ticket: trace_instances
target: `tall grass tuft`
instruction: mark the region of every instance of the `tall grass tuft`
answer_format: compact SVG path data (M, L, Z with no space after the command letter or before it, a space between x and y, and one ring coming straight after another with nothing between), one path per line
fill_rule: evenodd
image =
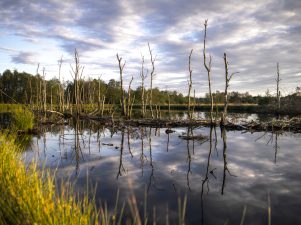
M14 144L14 139L4 134L0 134L0 191L1 195L0 202L0 224L20 224L24 225L31 224L58 224L62 225L66 224L98 224L98 214L92 199L91 202L86 195L82 200L77 199L70 188L61 189L60 194L57 193L54 183L54 176L43 170L43 172L38 172L35 162L26 167L17 151L18 147Z
M32 112L26 109L22 110L18 110L13 112L12 115L12 130L16 131L21 130L25 131L33 129L34 123L34 116Z

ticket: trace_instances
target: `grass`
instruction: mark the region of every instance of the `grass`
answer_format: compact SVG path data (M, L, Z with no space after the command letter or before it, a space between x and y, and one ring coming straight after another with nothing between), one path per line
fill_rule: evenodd
M24 105L18 104L0 104L0 113L19 111L23 108Z
M34 123L34 116L32 112L26 109L21 110L23 109L12 112L12 130L18 131L19 130L25 131L33 129Z
M98 214L93 200L89 201L86 195L81 201L75 197L71 188L64 183L59 194L54 186L54 176L45 171L39 172L35 163L30 164L27 168L22 161L18 153L19 147L14 143L14 138L1 133L0 138L0 190L1 194L0 203L0 224L20 224L24 225L31 224L67 224L98 224Z
M25 105L17 104L0 104L0 113L7 113L11 114L11 124L10 129L13 131L19 131L17 130L27 131L33 129L34 123L34 114L28 109L27 109Z

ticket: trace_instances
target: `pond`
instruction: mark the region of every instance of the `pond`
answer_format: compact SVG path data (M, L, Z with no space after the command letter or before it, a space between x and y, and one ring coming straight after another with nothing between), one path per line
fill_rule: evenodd
M109 209L114 209L117 194L119 190L119 207L133 193L137 200L137 204L143 216L146 202L146 211L150 222L155 215L158 224L165 224L167 214L170 224L178 223L178 201L181 200L181 207L187 197L185 224L246 224L269 224L269 219L272 224L301 224L301 218L298 214L301 207L301 135L289 133L276 134L260 132L252 133L237 131L228 131L206 127L189 128L162 128L158 129L146 127L123 127L117 130L101 126L95 122L79 122L75 124L47 127L40 137L34 137L23 157L28 162L37 159L41 167L56 169L56 176L60 179L75 181L75 188L81 192L85 191L88 184L95 188L96 201L98 205L107 203ZM130 213L130 209L126 206L125 213ZM191 140L186 136L198 137Z

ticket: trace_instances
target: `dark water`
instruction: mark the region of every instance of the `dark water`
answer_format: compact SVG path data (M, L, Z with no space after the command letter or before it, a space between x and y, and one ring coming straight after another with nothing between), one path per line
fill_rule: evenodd
M155 207L158 224L165 223L166 211L168 206L170 224L175 224L178 217L178 198L187 196L186 224L240 224L242 219L243 211L245 211L244 224L268 224L268 206L271 206L271 224L301 224L301 219L299 215L301 207L301 160L300 135L291 133L275 134L259 132L254 134L231 131L224 131L201 127L190 130L186 128L176 128L174 133L166 134L166 128L159 129L128 127L114 131L100 126L92 122L85 127L77 123L77 131L71 126L64 126L47 128L42 136L33 138L32 145L24 155L27 161L37 158L41 165L50 168L57 168L57 176L64 179L76 180L76 189L85 191L88 179L92 186L97 185L96 195L97 203L107 202L110 209L114 207L117 190L120 190L120 202L126 201L130 193L134 192L142 214L146 192L149 218L151 218ZM184 140L178 136L188 134L196 136L201 135L206 138L199 140Z

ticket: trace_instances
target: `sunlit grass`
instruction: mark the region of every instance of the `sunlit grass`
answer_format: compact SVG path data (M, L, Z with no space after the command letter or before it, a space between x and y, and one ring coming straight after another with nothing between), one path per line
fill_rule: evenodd
M12 114L12 122L11 127L12 125L12 130L18 131L19 130L27 131L28 130L33 129L34 123L34 114L30 111L26 109L23 109L15 111Z
M80 201L73 193L72 188L62 185L60 193L57 193L54 180L54 176L45 171L39 172L35 163L30 164L27 168L22 161L18 153L19 147L14 143L14 139L4 134L0 134L0 190L1 194L0 203L0 224L57 224L98 224L98 214L95 206L93 200L89 201L86 195Z
M18 104L0 104L0 113L10 112L19 111L23 108L24 105Z

